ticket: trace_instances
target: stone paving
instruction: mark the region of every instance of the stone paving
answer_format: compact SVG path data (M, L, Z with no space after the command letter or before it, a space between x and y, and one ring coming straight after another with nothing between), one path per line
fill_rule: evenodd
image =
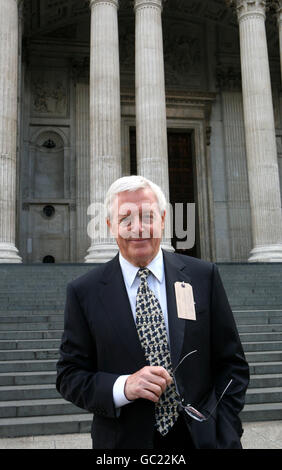
M38 436L15 438L5 438L0 439L0 449L92 449L92 441L89 434L68 434L66 435ZM282 449L282 421L273 421L269 422L260 422L244 423L244 427L245 431L243 436L242 443L244 449Z

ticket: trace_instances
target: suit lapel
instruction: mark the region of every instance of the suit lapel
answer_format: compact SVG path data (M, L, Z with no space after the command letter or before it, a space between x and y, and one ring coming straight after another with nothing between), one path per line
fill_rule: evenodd
M181 359L180 355L183 347L184 336L187 320L178 318L174 285L177 281L181 282L183 281L191 284L191 278L184 270L186 266L179 258L169 252L163 251L164 257L165 273L166 281L167 303L169 330L172 365L174 369ZM189 328L185 335L189 334ZM190 324L194 322L189 322Z
M100 295L101 301L105 307L107 315L109 316L111 324L114 329L119 340L123 345L136 363L138 369L144 367L146 364L146 360L141 345L136 328L122 273L119 262L118 254L107 266L105 272L101 285Z

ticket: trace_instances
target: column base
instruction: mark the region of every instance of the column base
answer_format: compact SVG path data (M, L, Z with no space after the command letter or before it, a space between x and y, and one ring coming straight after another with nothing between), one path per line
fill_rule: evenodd
M118 252L118 246L114 244L108 245L102 245L96 244L91 246L88 250L88 254L85 258L85 263L105 263L109 261L115 257Z
M5 243L0 243L0 264L20 264L22 263L22 259L19 255L19 253L17 249L13 244Z
M276 245L270 245L262 246L255 248L250 252L250 256L248 260L248 262L281 262L282 264L282 244L278 244Z

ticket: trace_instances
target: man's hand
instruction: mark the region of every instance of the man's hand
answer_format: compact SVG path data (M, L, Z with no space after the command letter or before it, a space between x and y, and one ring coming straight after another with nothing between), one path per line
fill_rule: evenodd
M154 402L158 402L161 395L172 382L172 379L168 372L163 367L159 366L146 366L135 373L129 376L126 381L124 390L126 398L131 401L140 398L147 399Z

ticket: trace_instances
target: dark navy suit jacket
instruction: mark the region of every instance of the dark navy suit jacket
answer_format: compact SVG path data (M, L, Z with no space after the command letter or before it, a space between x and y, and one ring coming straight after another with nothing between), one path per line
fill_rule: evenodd
M154 423L154 403L140 398L116 411L113 400L113 386L119 375L133 373L147 365L138 336L117 255L113 260L88 272L68 285L65 312L65 323L57 369L57 389L65 399L94 414L92 429L94 449L148 449L153 447ZM242 429L239 413L244 405L245 395L249 380L249 368L245 358L233 316L216 265L190 257L163 251L164 257L171 356L173 368L189 352L196 349L196 353L185 359L176 372L177 383L181 397L206 414L213 409L214 405L231 378L232 382L212 417L206 422L201 423L187 417L186 423L196 448L241 448L240 440ZM175 281L183 281L192 284L196 308L196 320L178 319L174 287Z

